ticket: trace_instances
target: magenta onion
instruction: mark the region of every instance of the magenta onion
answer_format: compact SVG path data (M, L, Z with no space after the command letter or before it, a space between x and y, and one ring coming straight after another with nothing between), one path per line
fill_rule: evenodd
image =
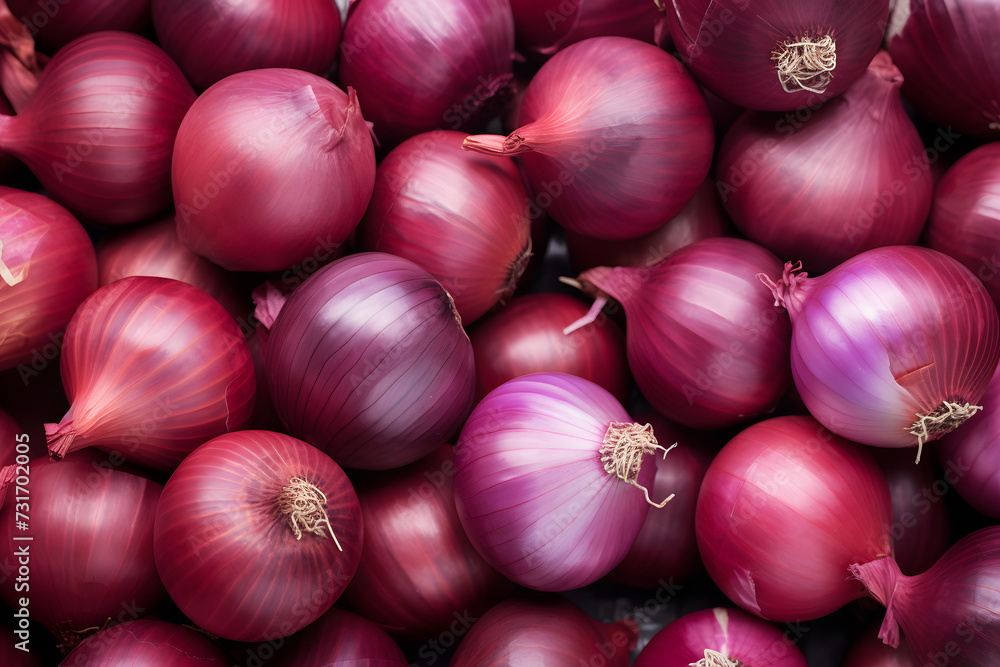
M21 376L26 380L37 373L31 364L44 366L57 356L63 340L63 331L76 309L97 287L97 264L93 245L86 231L71 213L43 195L0 186L0 370L22 365Z
M381 252L350 254L318 270L290 295L271 325L266 354L268 384L274 407L291 434L319 447L346 468L387 469L401 466L423 457L458 430L473 404L474 355L450 296L432 276L410 261Z
M621 240L649 233L680 212L708 174L713 148L713 130L706 103L691 75L671 56L653 45L622 37L595 37L565 48L541 67L528 86L518 117L521 126L506 137L482 134L465 139L464 148L493 155L519 157L536 203L565 228L597 238Z
M628 667L629 655L637 640L637 627L628 619L612 623L602 623L593 619L571 602L558 596L534 594L515 597L498 604L477 620L460 643L450 663L450 667L500 667L518 665L543 665L547 667L579 667L583 665L602 665L606 667Z
M906 638L901 635L898 648L892 648L877 638L877 629L868 634L863 634L854 642L844 659L841 667L922 667L912 658Z
M686 614L675 620L656 633L636 659L633 667L727 667L731 665L743 665L755 667L807 667L808 663L799 648L776 626L738 609L717 607Z
M151 7L153 24L161 45L171 55L194 86L201 91L225 77L246 70L268 68L290 68L325 75L335 59L340 40L341 18L336 3L329 0L263 0L235 3L230 0L152 0Z
M750 111L741 116L725 136L718 158L719 188L725 208L741 232L785 260L800 261L818 273L830 269L862 251L879 246L916 243L927 220L934 188L923 142L902 106L899 90L902 78L885 51L878 53L866 72L839 97L816 109L811 108L794 115Z
M362 617L347 611L334 607L305 629L295 634L277 654L272 663L276 667L409 667L409 663L398 645L378 626Z
M454 446L445 444L419 461L400 469L379 473L356 483L364 521L364 543L360 565L343 598L354 611L373 621L394 636L421 639L435 637L446 630L462 614L480 615L512 592L514 587L483 560L466 537L455 508L453 481L455 470Z
M685 247L649 268L598 267L585 271L577 278L585 291L597 297L589 315L569 329L591 320L610 297L623 306L627 322L626 336L629 365L641 391L657 411L677 423L696 428L720 428L772 410L791 383L788 359L789 322L757 286L756 272L777 270L781 262L767 250L745 239L709 238Z
M97 31L117 30L141 33L148 27L150 20L150 0L54 0L6 0L7 6L28 28L36 39L49 50L56 51L74 39Z
M153 547L153 522L162 487L153 481L126 472L75 460L53 463L43 458L18 466L16 482L10 486L0 516L0 561L25 566L20 584L15 576L5 576L0 584L0 597L16 610L22 608L21 598L29 598L28 614L54 634L66 651L111 619L120 622L139 617L166 597L154 564Z
M80 216L100 223L117 224L135 222L164 210L170 204L170 165L176 132L196 96L178 68L161 49L144 38L124 32L106 31L82 36L59 51L49 63L34 95L17 116L0 116L0 148L25 162L53 198Z
M188 453L211 437L242 427L252 414L255 384L252 361L243 335L224 307L201 290L177 280L142 276L125 278L100 288L81 305L68 326L61 361L63 382L71 407L58 424L44 424L50 453L56 459L84 447L93 446L139 464L162 470L173 470Z
M476 406L460 433L456 455L455 500L461 522L474 546L490 565L515 582L535 590L562 591L583 587L604 576L626 556L653 502L650 497L656 467L647 458L667 449L658 443L650 426L635 423L616 399L604 389L586 379L563 373L536 373L512 379L491 392Z
M588 309L580 300L564 294L541 292L516 296L504 307L483 320L470 330L470 337L475 355L477 401L507 380L534 372L563 372L585 378L603 387L622 403L626 401L631 384L631 378L627 363L624 334L614 320L603 316L568 335L563 334L563 329L586 315Z
M587 38L599 36L622 36L652 42L661 15L656 3L646 0L547 0L543 2L536 0L512 0L516 42L519 52L538 58L547 58L561 49Z
M415 134L436 129L466 130L478 129L494 115L507 95L512 75L514 28L510 3L504 0L359 0L351 3L342 38L338 75L341 85L355 88L364 105L366 119L373 122L375 133L383 147L390 148Z
M995 93L1000 86L1000 54L994 46L1000 34L1000 8L993 2L974 0L896 0L886 35L886 45L905 77L904 93L922 111L949 130L995 139L1000 137L1000 103Z
M242 431L213 438L190 454L170 477L157 507L153 542L157 568L171 597L185 615L205 630L224 638L242 641L269 640L290 635L315 621L337 600L355 572L361 555L363 528L357 495L343 470L320 450L287 435L266 431Z
M762 275L778 302L787 308L792 322L791 365L797 391L812 415L832 432L860 443L884 447L918 447L917 462L923 445L958 427L981 408L977 406L1000 356L997 310L981 282L956 260L933 250L912 246L892 246L865 251L818 278L810 278L789 262L776 283Z
M531 234L527 195L519 172L513 160L497 160L462 150L463 133L443 130L416 135L393 149L378 166L371 203L357 231L357 245L362 250L386 252L411 260L434 276L451 295L463 322L468 325L513 294L531 253Z
M851 572L887 610L878 636L889 646L898 647L901 628L917 664L986 666L996 664L1000 649L1000 526L991 526L971 533L952 546L932 568L922 574L910 577L901 574L893 559L889 558L851 566Z
M203 634L190 628L150 618L142 618L106 628L85 640L60 663L60 667L139 667L143 666L170 667L227 667L232 663L223 651Z
M698 80L719 96L741 106L753 109L782 111L807 107L839 95L861 75L881 45L889 11L889 0L868 0L846 3L833 0L822 0L803 3L798 0L781 0L765 3L740 0L717 2L710 0L675 0L670 11L670 34L681 56Z
M197 99L178 130L172 172L179 238L197 253L230 270L263 271L284 270L312 256L337 248L348 237L362 217L371 196L375 175L374 146L355 94L350 88L346 93L328 81L308 72L276 68L237 73L219 82Z
M703 561L714 582L739 606L763 618L779 622L812 620L830 613L865 594L863 588L850 579L850 565L888 559L893 554L889 532L892 509L886 478L871 455L861 447L829 432L809 416L774 417L748 427L728 442L709 466L700 490L696 511L696 536Z
M925 236L925 244L958 260L973 272L985 285L995 304L1000 304L1000 190L1000 143L987 143L966 154L947 170L935 188L933 204Z

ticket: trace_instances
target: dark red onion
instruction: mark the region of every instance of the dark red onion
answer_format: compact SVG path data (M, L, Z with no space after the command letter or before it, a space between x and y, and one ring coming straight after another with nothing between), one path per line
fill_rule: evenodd
M63 341L64 328L77 308L97 287L97 264L93 245L86 231L71 213L43 195L0 186L0 322L0 370L22 365L20 372L25 381L37 373L32 364L43 367L57 357Z
M480 135L465 139L464 148L492 155L519 157L536 203L564 227L597 238L621 240L649 233L680 212L708 174L713 146L711 121L705 101L692 77L677 60L653 45L622 37L595 37L565 48L543 65L529 85L517 118L521 126L508 136Z
M409 663L398 645L378 626L362 617L347 611L334 607L306 628L293 636L282 650L277 653L273 663L274 667L409 667Z
M58 424L45 424L50 454L55 458L91 445L133 462L161 470L173 470L188 453L212 437L241 427L249 420L254 404L255 379L253 366L245 338L225 308L201 290L179 280L133 275L100 288L80 306L67 329L61 361L64 388L72 406Z
M547 0L543 2L536 0L512 0L516 43L520 52L538 58L547 58L561 49L590 37L603 36L620 36L633 38L653 43L655 30L660 18L660 13L655 2L648 0Z
M99 31L116 30L142 33L148 28L150 21L150 0L6 0L7 6L28 28L32 35L47 49L54 52L76 38Z
M350 88L346 93L327 80L310 73L288 69L265 69L233 74L199 96L178 130L173 159L173 190L179 238L197 253L230 270L281 271L317 254L335 249L351 234L369 204L375 177L374 146L355 94Z
M49 63L34 95L17 116L0 116L0 148L25 162L53 198L80 216L100 223L119 224L134 222L156 214L169 206L171 157L177 130L196 95L177 67L161 49L143 37L123 32L105 31L82 36L60 50Z
M917 243L931 207L933 185L923 142L903 108L899 90L903 79L885 51L879 53L860 77L840 97L796 114L747 112L730 128L721 146L718 160L719 188L725 208L743 234L771 250L783 260L800 261L817 274L830 269L862 251L881 246Z
M751 109L782 111L803 108L837 96L861 76L881 45L889 11L889 0L868 0L846 3L835 0L819 0L803 3L798 0L783 0L765 3L743 0L721 3L710 0L675 0L670 6L670 32L683 60L702 83L722 98Z
M268 384L274 407L291 434L321 448L346 468L387 469L401 466L425 456L458 430L473 404L474 355L450 296L434 278L411 261L388 254L371 252L347 256L319 269L289 296L272 324L266 354Z
M150 618L142 618L106 628L85 640L60 663L60 667L138 667L142 666L171 667L228 667L231 663L224 652L203 634L190 628Z
M843 662L841 667L922 667L913 658L909 650L909 646L905 638L901 636L898 648L894 648L886 644L877 637L877 628L861 635L853 644Z
M434 129L479 130L499 108L508 93L514 48L514 25L510 4L505 0L413 0L401 3L394 0L360 0L351 4L342 38L338 75L341 86L355 88L364 105L365 118L374 123L374 130L383 148L391 148L411 136Z
M512 295L525 269L532 249L528 199L520 173L512 160L498 160L462 150L463 133L441 130L412 136L391 151L378 166L372 200L357 231L357 246L362 250L386 252L411 260L434 276L452 297L463 322L468 326L499 302L503 302Z
M157 568L171 597L184 614L202 628L220 637L241 641L262 641L287 636L309 625L329 609L346 587L360 562L363 532L361 512L355 491L342 469L320 450L287 435L264 431L242 431L213 438L186 458L168 480L156 512L153 542Z
M418 639L434 637L445 631L462 614L480 615L513 591L514 586L483 560L465 534L455 507L453 484L455 451L452 445L445 444L421 460L399 469L383 472L359 481L357 487L364 523L364 545L358 569L343 597L354 611L371 620L394 636Z

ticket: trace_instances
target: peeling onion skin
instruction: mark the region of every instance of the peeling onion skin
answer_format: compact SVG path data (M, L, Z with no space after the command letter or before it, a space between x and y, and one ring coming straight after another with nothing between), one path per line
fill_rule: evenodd
M232 664L227 655L204 634L193 629L151 618L141 618L106 628L84 641L60 663L60 667L130 667L144 665L160 667L227 667Z

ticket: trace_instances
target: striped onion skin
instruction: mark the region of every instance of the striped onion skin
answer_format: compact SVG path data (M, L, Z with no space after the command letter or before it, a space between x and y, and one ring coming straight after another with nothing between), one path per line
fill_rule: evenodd
M307 628L290 639L286 647L279 651L274 659L274 667L408 667L409 663L398 645L384 630L362 616L334 607Z
M173 601L195 624L220 637L240 641L262 641L287 636L312 623L330 608L353 577L361 556L363 529L359 500L345 473L331 458L311 445L286 435L268 431L242 431L216 437L194 451L170 476L157 509L154 533L156 566ZM281 493L295 478L302 478L326 495L324 510L328 521L323 535L302 532L298 540L280 506Z
M162 470L173 470L191 450L213 437L245 425L254 407L255 382L254 369L247 342L236 323L220 304L198 288L173 279L133 275L100 288L81 305L67 329L61 362L62 380L71 407L58 424L45 424L50 454L56 458L90 445L114 453L134 463Z
M150 618L140 618L120 625L108 627L80 644L59 666L64 667L139 667L145 665L155 665L159 667L226 667L232 663L224 652L202 633L190 628Z

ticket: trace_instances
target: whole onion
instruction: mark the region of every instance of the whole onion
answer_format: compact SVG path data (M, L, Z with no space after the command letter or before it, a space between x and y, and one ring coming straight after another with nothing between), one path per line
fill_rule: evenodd
M347 611L334 607L306 628L292 636L285 647L277 653L273 663L277 667L410 667L398 645L378 626L362 617Z
M278 271L336 250L354 230L370 200L375 176L374 145L354 91L341 89L317 75L297 70L275 68L236 73L215 84L197 99L178 130L173 156L172 181L179 238L197 253L230 270L255 271Z
M150 24L150 0L31 0L6 0L7 6L28 28L37 40L48 50L55 51L64 46L75 38L99 31L116 30L142 33Z
M106 628L88 638L78 646L60 663L60 667L137 667L144 665L163 667L225 667L232 664L225 653L203 634L190 628L150 618L142 618Z

